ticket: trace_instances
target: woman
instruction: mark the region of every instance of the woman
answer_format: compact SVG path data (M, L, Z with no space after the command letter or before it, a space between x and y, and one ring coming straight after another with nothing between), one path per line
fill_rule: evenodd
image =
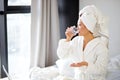
M73 38L74 34L73 31L73 27L69 27L67 28L65 33L66 37L66 39L61 39L59 42L58 48L57 50L57 54L59 58L59 59L56 63L58 67L60 74L63 77L71 78L73 80L74 78L78 80L105 80L106 72L107 72L108 56L108 50L107 46L108 42L108 35L107 28L106 28L104 19L101 15L97 9L94 5L89 5L91 6L87 6L81 10L79 14L79 18L77 23L77 27L78 35L77 37Z

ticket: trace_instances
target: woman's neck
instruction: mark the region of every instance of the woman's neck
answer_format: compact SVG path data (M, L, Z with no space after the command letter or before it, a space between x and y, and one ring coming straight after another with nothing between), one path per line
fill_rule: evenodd
M91 42L92 38L93 40L94 38L93 34L90 33L84 36L84 40L83 51L90 40Z

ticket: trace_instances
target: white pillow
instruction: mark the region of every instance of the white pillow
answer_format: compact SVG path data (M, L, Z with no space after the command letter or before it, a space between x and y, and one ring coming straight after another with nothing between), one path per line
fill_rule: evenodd
M108 65L108 69L107 80L120 80L120 55L117 56L112 58L111 57L110 61Z
M107 76L107 80L120 80L120 70L116 70L109 72Z
M120 55L117 56L112 58L111 57L109 64L108 65L108 69L109 71L114 70L120 70Z
M30 79L33 80L51 80L55 77L59 75L58 69L54 66L50 66L52 67L41 68L37 67L32 68L30 72Z

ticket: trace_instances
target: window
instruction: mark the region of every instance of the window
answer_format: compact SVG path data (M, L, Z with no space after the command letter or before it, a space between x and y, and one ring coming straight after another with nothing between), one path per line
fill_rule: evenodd
M9 6L20 5L20 6L23 5L29 5L27 6L31 5L31 0L8 0L8 4Z
M21 75L19 74L24 73L26 72L26 69L27 71L29 67L29 63L30 49L30 13L28 14L8 14L7 17L7 28L8 44L8 65L9 73L12 75L17 74Z
M7 24L7 35L8 51L8 69L10 74L12 75L21 76L25 75L26 71L29 69L29 65L30 49L30 31L31 19L31 15L30 10L31 0L8 0L7 13L7 20L6 18Z

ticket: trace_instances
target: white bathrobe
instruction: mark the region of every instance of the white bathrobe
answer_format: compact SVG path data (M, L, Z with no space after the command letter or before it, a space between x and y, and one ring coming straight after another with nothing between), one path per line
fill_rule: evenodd
M57 50L57 54L59 58L60 59L56 61L56 63L58 67L60 74L64 76L74 78L75 74L75 68L71 67L70 68L70 64L77 62L79 62L83 61L83 53L84 55L84 60L88 62L88 67L84 68L79 68L78 73L83 69L85 69L85 77L88 77L84 79L95 80L105 80L105 76L107 71L106 67L107 69L108 57L108 50L106 46L101 40L101 38L96 38L90 41L86 46L83 52L83 38L84 40L83 36L78 36L76 37L71 41L67 42L66 43L65 39L61 39L59 42L58 48ZM81 79L80 79L78 80L83 80ZM81 75L80 73L79 75Z

